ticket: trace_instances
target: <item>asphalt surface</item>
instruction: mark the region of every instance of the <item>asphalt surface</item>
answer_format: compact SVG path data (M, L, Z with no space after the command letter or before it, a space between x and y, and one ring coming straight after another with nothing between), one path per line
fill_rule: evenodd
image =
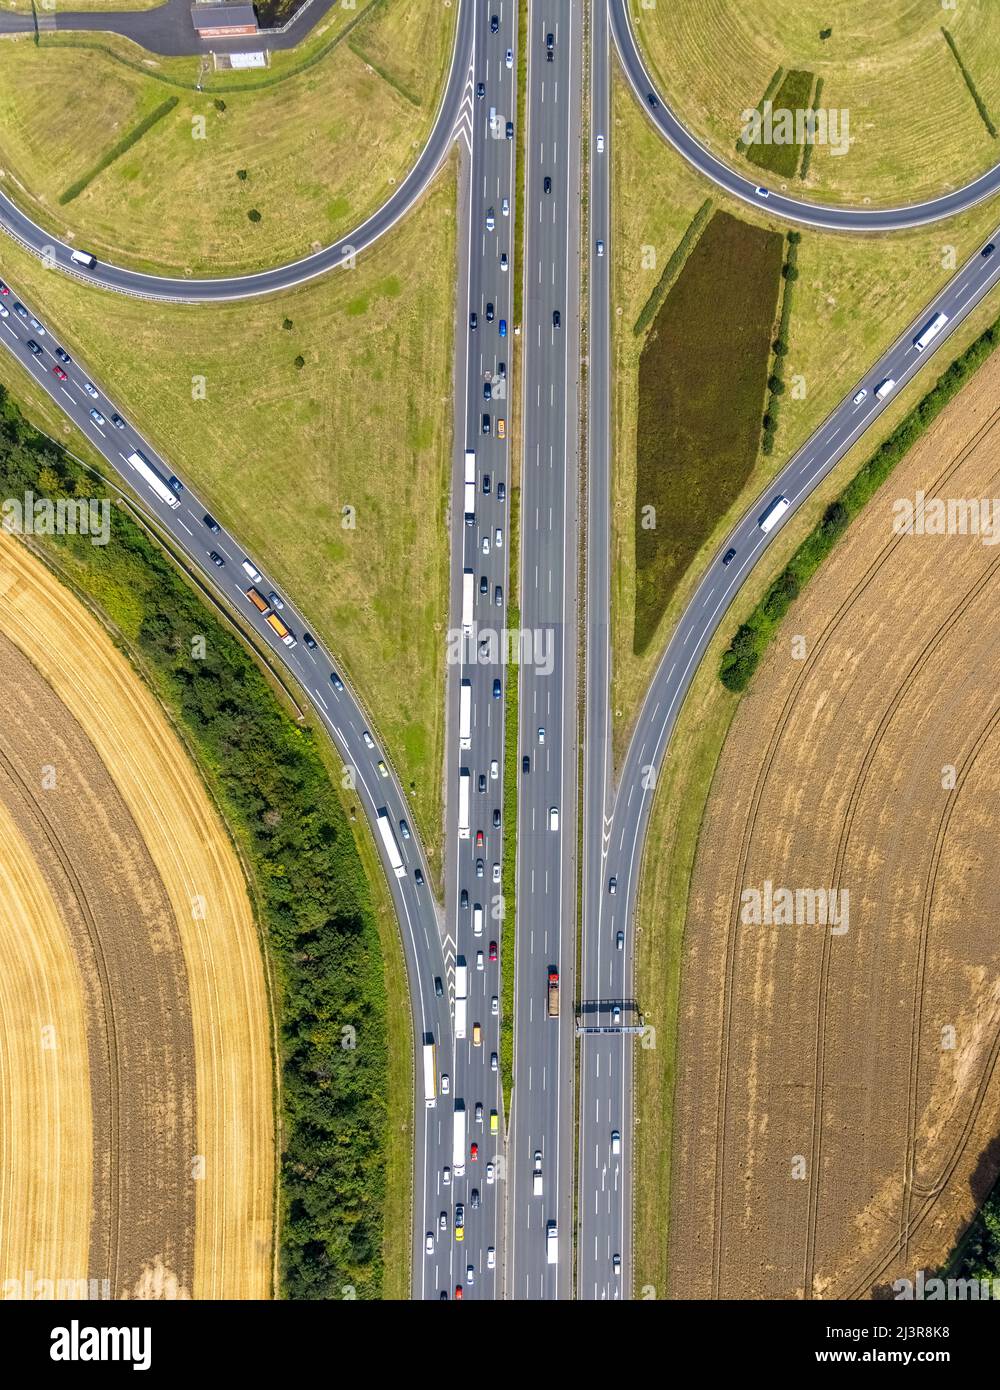
M830 230L873 232L913 227L946 218L968 208L1000 191L1000 163L959 189L930 200L894 208L830 206L792 197L772 188L765 199L758 194L755 181L736 172L706 149L683 125L664 102L640 54L632 22L628 0L607 0L614 42L630 85L657 130L697 171L730 194L779 218Z
M687 606L657 668L633 731L604 837L601 908L601 939L606 941L622 929L630 946L643 845L656 781L647 769L658 770L686 693L709 644L745 580L782 528L842 457L877 420L908 382L933 360L949 336L1000 279L1000 249L986 260L977 252L871 368L798 451L726 538ZM946 327L924 352L917 352L912 340L939 310L949 316ZM764 534L758 521L773 499L787 496L790 506L773 530ZM897 384L881 402L875 398L875 388L888 379ZM623 1156L629 1160L630 1130L622 1129ZM615 895L608 894L605 887L612 876L618 881ZM730 548L736 553L727 567L721 561ZM862 389L867 394L856 404L854 398Z
M581 979L581 1023L586 1027L615 1028L611 1010L627 996L632 940L620 951L605 913L604 842L613 789L613 768L610 708L610 473L611 327L610 320L612 123L610 117L610 40L605 0L591 0L591 103L589 127L589 221L587 253L589 269L588 375L586 656L583 820L584 830ZM630 1142L631 1138L631 1037L627 1033L585 1033L580 1037L576 1293L581 1299L614 1299L626 1296L631 1258ZM612 1132L619 1133L619 1154L612 1153ZM624 1008L620 1023L636 1022Z
M279 615L298 639L294 648L285 646L247 599L246 590L253 585L265 598L277 588L264 574L256 580L243 570L243 560L261 569L224 527L213 533L205 523L207 508L180 478L176 508L161 500L127 461L127 455L138 449L165 481L176 475L76 359L62 364L53 353L59 342L20 316L13 307L18 302L45 326L28 301L18 300L14 286L0 300L8 315L0 317L0 342L105 458L112 476L118 475L139 499L142 510L171 541L223 607L233 608L308 700L347 767L354 769L356 796L368 820L383 864L401 931L411 994L415 1052L415 1193L431 1192L427 1160L435 1145L438 1127L450 1109L439 1096L433 1109L425 1106L421 1048L426 1038L449 1038L448 996L437 997L433 979L445 976L441 927L413 820L395 773L347 680L320 643L310 650L304 639L307 623L287 593L279 593L284 605ZM378 809L387 811L405 873L396 877L375 827ZM43 349L37 357L26 346L31 339ZM225 561L221 568L209 558L213 550ZM112 425L114 413L125 421L123 429ZM418 1276L423 1264L423 1248L413 1274ZM103 423L91 419L91 409L105 417ZM55 366L67 374L64 382L53 373ZM97 394L95 398L84 389L89 384ZM338 689L331 678L335 675L343 688Z
M577 836L577 619L579 292L581 25L582 7L567 0L531 0L527 36L527 113L523 354L523 463L520 508L522 630L538 635L549 660L522 660L519 675L519 774L514 1098L509 1160L510 1175L507 1297L521 1299L571 1297L573 1252L573 1097ZM547 978L554 965L561 976L559 1018L547 1017ZM547 1260L547 1228L556 1222L558 1260ZM533 1195L534 1152L541 1152L542 1196ZM546 34L555 36L551 62L546 59ZM520 770L526 755L531 771Z
M471 58L475 5L469 0L460 0L452 62L442 100L429 138L412 168L388 200L358 227L332 245L296 261L258 273L210 278L164 277L99 262L92 270L70 262L72 247L37 224L0 192L0 229L52 267L98 287L145 298L187 302L210 302L249 298L292 288L336 268L352 266L354 258L374 243L409 211L430 183L455 137Z

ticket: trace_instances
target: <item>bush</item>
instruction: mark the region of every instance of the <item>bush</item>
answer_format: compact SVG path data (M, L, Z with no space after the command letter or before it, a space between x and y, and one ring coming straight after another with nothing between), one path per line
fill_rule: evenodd
M258 223L262 220L261 213L256 209L250 209L247 215L251 223Z
M246 181L248 177L248 171L245 169L238 169L236 173L237 178L242 181Z

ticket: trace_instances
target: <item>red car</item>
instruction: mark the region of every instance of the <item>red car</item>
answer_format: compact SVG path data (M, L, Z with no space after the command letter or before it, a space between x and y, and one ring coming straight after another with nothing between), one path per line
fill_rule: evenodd
M489 960L494 963L497 959L497 945L496 941L491 941L489 945Z
M0 281L0 295L6 296L10 294L9 288L4 282Z
M457 1284L455 1287L455 1294L454 1296L456 1300L464 1298L463 1289L461 1284Z
M476 835L476 849L482 849L484 842L484 836L483 831L479 828Z
M478 1144L474 1141L471 1145L470 1156L471 1161L478 1161Z
M62 368L57 365L52 367L52 372L56 377L62 381L67 381L67 374Z

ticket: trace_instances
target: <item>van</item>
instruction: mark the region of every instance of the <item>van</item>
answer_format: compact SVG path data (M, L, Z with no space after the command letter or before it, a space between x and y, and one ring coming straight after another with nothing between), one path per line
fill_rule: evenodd
M489 108L489 122L491 133L493 129L496 121L496 109L494 105Z
M474 905L473 914L473 925L474 935L479 938L483 933L483 909L481 904L478 903Z
M559 827L559 813L557 807L551 807L549 811L549 819L550 831L558 831Z
M491 1109L490 1114L490 1132L491 1136L496 1136L498 1132L498 1113L496 1109Z
M875 391L875 397L880 400L884 399L894 388L896 383L894 379L888 378L880 383Z
M96 264L96 257L90 253L82 250L72 250L70 257L71 262L84 266L88 268L93 268Z
M260 582L262 578L261 574L253 565L249 559L244 559L242 563L242 567L250 579L256 583Z

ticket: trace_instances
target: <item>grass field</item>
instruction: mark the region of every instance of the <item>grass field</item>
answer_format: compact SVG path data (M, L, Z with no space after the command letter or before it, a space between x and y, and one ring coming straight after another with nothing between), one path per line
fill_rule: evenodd
M746 157L753 163L780 177L792 180L798 172L804 148L804 143L784 140L781 144L773 140L762 140L757 143L750 144L746 149ZM773 98L774 111L805 112L810 108L810 100L815 84L814 73L795 69L787 73Z
M952 270L995 228L996 211L984 206L940 227L876 238L827 236L805 231L797 248L799 276L795 283L789 351L782 361L788 388L783 396L773 454L756 461L745 488L698 550L644 656L634 655L636 451L639 365L645 339L631 331L673 252L705 198L704 186L673 151L663 145L626 89L616 80L614 95L613 362L614 467L612 474L612 590L615 753L620 760L639 699L696 578L733 521L856 382L863 371L952 274ZM717 196L716 209L730 210L757 226L784 229Z
M298 54L299 71L287 60L264 75L240 73L238 79L206 78L207 92L194 91L198 60L168 60L145 69L131 44L65 40L0 44L0 164L3 189L42 225L107 259L161 273L200 274L256 270L306 255L354 227L386 199L410 168L430 129L450 60L455 10L436 0L383 0L357 12L337 7L307 44L315 60ZM80 195L62 207L59 198L128 132L171 96L178 99L175 108L95 177Z
M635 513L636 592L633 649L641 655L648 647L675 588L703 540L743 487L757 454L771 340L779 291L783 248L781 236L719 212L707 224L649 330L639 363Z
M938 0L873 0L862 6L851 0L759 0L751 7L734 0L675 0L646 9L638 0L629 0L639 42L663 94L681 120L722 158L752 171L756 167L734 154L743 111L754 107L777 68L808 70L823 80L822 107L849 111L850 150L837 156L832 145L815 145L805 188L828 200L890 204L912 201L959 186L992 165L1000 157L940 29L946 24L995 122L1000 116L1000 11L992 0L964 0L955 8L944 9Z
M433 866L437 865L441 834L444 638L447 608L448 548L445 524L451 468L451 337L439 329L454 294L454 174L443 174L419 208L350 271L321 279L282 298L216 307L157 306L92 292L73 281L54 277L13 247L4 247L3 275L44 310L51 329L109 392L302 607L315 631L326 640L368 707L405 784ZM191 399L196 376L206 378L206 399Z

